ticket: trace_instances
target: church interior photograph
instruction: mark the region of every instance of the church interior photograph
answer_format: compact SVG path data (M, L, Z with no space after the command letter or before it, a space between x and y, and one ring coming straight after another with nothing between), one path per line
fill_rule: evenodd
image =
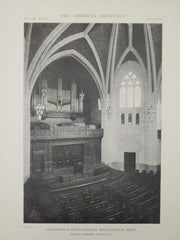
M162 72L162 24L126 23L24 23L24 96L23 100L24 108L24 134L24 197L24 223L144 223L160 223L161 147L161 106Z

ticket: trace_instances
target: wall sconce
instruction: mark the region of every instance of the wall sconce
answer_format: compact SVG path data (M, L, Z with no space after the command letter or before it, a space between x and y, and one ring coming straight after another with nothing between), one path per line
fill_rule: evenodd
M111 105L109 105L106 110L107 116L109 121L111 119L113 111Z
M153 121L156 111L153 109L152 105L148 108L148 112L147 112L149 120Z
M45 106L39 103L39 104L34 106L34 107L38 120L41 120L42 118L43 112L44 114Z

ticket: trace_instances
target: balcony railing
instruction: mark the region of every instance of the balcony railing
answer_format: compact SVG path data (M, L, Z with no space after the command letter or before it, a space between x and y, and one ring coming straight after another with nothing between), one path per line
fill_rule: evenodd
M70 126L62 126L58 127L50 128L50 130L31 130L31 139L54 138L80 138L97 137L102 137L103 135L103 129L91 129L88 127Z

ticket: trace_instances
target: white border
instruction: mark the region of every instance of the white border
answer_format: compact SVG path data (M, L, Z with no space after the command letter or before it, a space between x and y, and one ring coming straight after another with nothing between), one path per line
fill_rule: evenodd
M0 12L1 19L0 24L1 33L0 42L0 102L1 106L0 111L1 115L0 122L1 129L0 146L1 172L0 177L2 189L0 201L1 211L0 218L1 222L0 239L4 240L19 240L24 239L29 240L44 239L42 240L75 239L127 239L140 240L149 239L178 240L180 236L179 231L180 213L180 207L179 202L180 198L179 177L180 155L178 150L180 141L179 131L179 92L180 86L179 73L180 69L179 64L180 20L179 14L180 4L178 0L165 1L161 0L141 1L128 1L114 0L88 1L58 1L53 0L49 1L20 1L0 0L1 7ZM98 224L92 225L96 228L116 228L120 231L113 232L112 235L102 236L73 236L68 233L67 228L93 228L91 224L51 224L51 228L57 228L62 230L54 231L48 231L49 224L23 224L23 111L23 22L107 22L152 23L163 23L163 63L162 68L163 76L162 87L163 85L162 97L163 101L162 112L163 125L162 140L162 151L161 212L161 224L127 224L105 225ZM74 14L93 14L88 17L73 17ZM100 17L100 14L106 14L110 17ZM127 228L136 229L136 231L126 231ZM69 17L62 17L62 14L69 14ZM114 17L109 15L114 13ZM124 228L124 232L119 230Z

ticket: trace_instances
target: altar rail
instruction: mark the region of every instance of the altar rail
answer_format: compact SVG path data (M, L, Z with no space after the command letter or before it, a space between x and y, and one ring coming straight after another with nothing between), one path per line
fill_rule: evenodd
M31 130L31 139L34 140L32 139L50 138L64 138L62 139L71 138L83 138L98 137L102 137L103 135L103 129L91 129L86 127L72 126L63 126L59 127L52 128L49 130Z

